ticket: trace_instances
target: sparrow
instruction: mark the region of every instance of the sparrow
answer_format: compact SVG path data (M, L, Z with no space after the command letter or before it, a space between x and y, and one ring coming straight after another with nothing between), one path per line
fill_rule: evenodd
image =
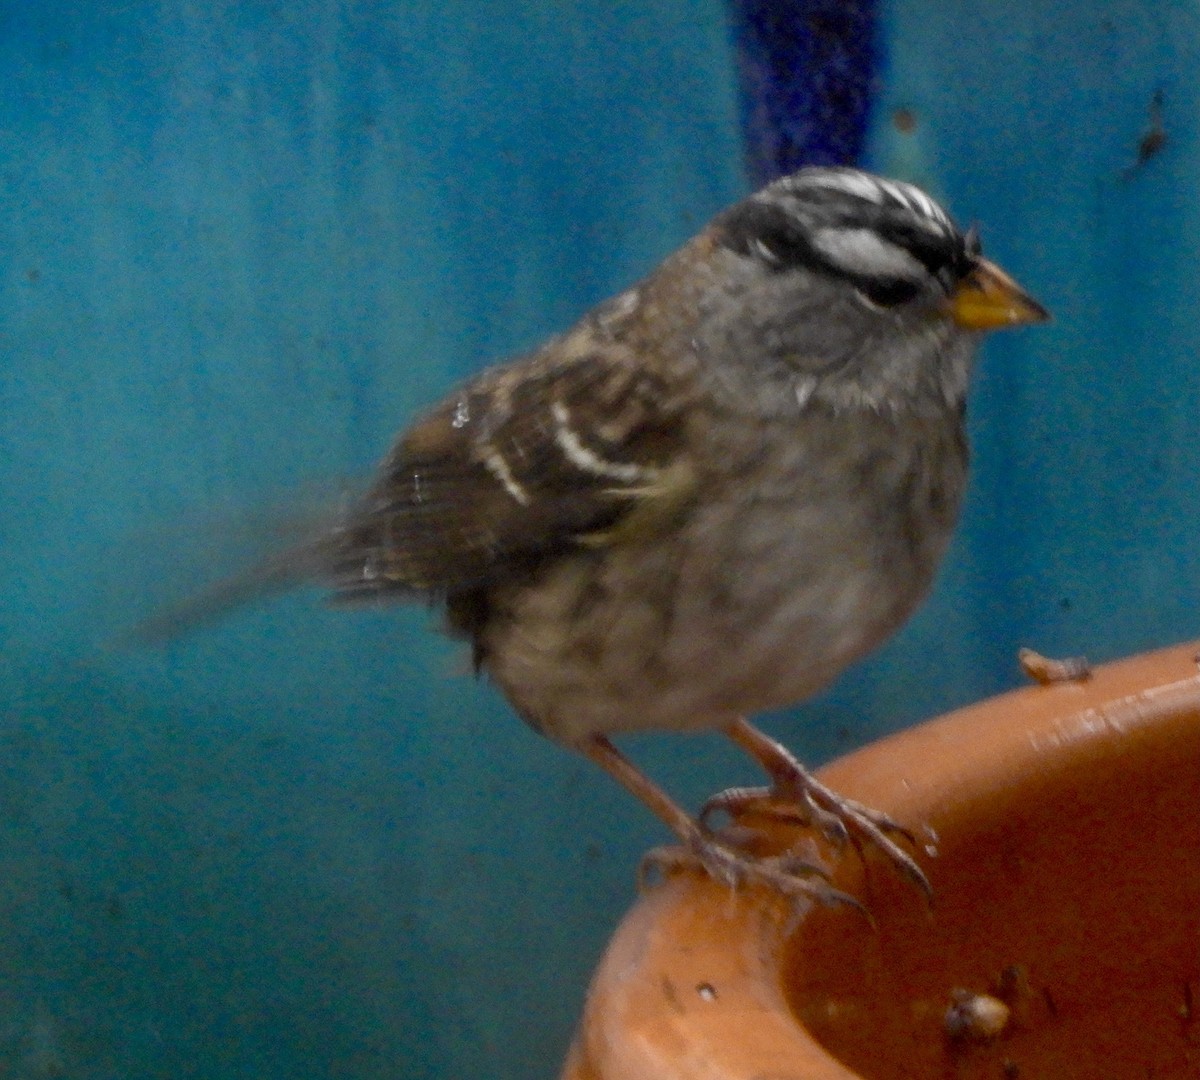
M726 210L647 276L529 354L486 370L449 395L399 436L364 493L320 534L156 621L158 631L272 589L316 581L343 601L427 601L444 609L449 632L468 641L475 663L534 730L597 764L665 822L691 860L730 884L759 879L792 893L832 896L818 868L800 858L761 858L708 825L709 816L766 801L790 806L829 840L874 845L924 888L924 873L896 839L897 823L828 789L747 717L807 699L894 633L926 596L955 527L969 471L965 405L975 349L984 332L1046 320L1047 312L982 253L977 230L962 231L935 200L915 186L850 168L810 167L786 176ZM763 767L770 787L724 791L693 817L632 763L611 740L635 731L720 732Z

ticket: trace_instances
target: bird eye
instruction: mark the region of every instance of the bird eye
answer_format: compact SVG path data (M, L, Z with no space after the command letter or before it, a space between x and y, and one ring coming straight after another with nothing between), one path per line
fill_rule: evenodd
M858 290L869 303L877 307L891 308L912 300L922 291L920 284L908 279L859 278L855 283Z

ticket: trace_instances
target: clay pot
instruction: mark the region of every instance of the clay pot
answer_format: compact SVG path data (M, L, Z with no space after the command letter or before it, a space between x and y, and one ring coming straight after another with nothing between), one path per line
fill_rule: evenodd
M690 871L676 875L643 895L618 929L597 972L562 1080L897 1080L905 1078L1131 1080L1200 1076L1200 683L1194 643L1099 668L1088 681L1023 688L886 739L825 767L821 775L834 788L890 814L919 834L918 856L934 888L933 906L877 856L836 855L835 882L864 901L875 923L848 907L796 904L751 886L736 893ZM779 846L797 839L776 825L768 842Z

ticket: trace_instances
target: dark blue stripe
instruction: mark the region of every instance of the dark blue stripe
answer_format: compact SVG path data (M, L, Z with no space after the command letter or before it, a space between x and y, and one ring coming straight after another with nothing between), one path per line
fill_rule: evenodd
M734 41L738 56L748 168L755 183L762 183L807 164L856 164L862 154L881 55L876 0L731 0Z

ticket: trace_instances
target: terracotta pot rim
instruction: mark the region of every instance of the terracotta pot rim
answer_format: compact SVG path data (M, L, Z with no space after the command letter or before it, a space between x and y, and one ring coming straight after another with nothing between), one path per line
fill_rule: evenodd
M584 1021L562 1080L752 1080L854 1080L859 1075L829 1053L800 1022L785 994L783 967L796 961L795 945L813 914L827 919L829 909L802 910L752 887L734 894L706 878L681 875L654 888L637 902L614 937L592 985ZM963 806L973 804L1001 814L1028 791L1072 769L1094 769L1118 778L1131 751L1170 747L1186 723L1188 754L1198 745L1195 717L1200 716L1200 643L1192 642L1099 667L1086 680L1024 687L884 738L821 768L821 778L840 793L863 801L918 830L927 823L951 837L964 819ZM861 885L866 875L911 914L921 903L879 858L867 868L851 854L840 860L837 881ZM924 864L936 875L939 861L922 852ZM720 998L705 999L709 985Z
M1193 641L1098 666L1084 679L1018 688L889 735L829 763L817 771L824 781L844 795L860 799L906 823L938 817L939 809L965 798L989 798L1052 761L1054 769L1071 768L1096 755L1119 753L1121 746L1173 721L1185 720L1200 707L1200 641Z

